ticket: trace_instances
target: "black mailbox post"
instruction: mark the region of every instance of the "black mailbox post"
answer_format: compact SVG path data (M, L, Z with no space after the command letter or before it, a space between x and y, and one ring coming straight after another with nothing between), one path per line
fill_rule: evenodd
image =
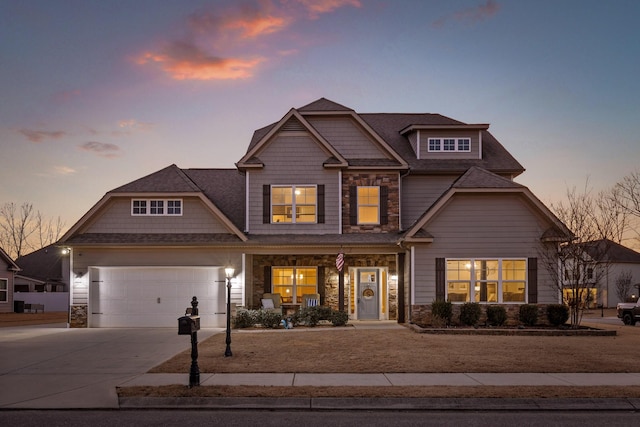
M198 386L200 385L200 374L197 360L198 356L197 341L197 332L200 328L200 318L198 314L198 302L196 297L194 296L191 302L192 308L187 310L191 314L178 318L178 335L191 335L191 358L192 360L189 377L189 387Z

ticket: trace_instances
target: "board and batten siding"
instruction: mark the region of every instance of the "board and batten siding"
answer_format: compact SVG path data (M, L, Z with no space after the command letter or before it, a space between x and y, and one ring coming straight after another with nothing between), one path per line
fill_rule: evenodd
M309 117L308 121L341 155L348 159L383 159L388 157L365 133L362 128L355 123L352 118L320 117Z
M261 169L248 171L248 192L249 196L248 217L248 229L250 233L259 234L316 234L337 233L339 229L339 174L336 170L324 168L323 163L329 158L329 154L322 149L311 137L296 133L289 136L285 133L278 136L257 155L265 166ZM263 223L263 185L324 185L325 196L324 201L325 223L297 224L281 223L275 224Z
M84 232L89 233L229 233L229 231L198 198L183 198L183 215L131 215L131 197L126 198L117 198L110 202L104 211ZM145 197L145 199L163 199L162 195L154 198ZM167 197L166 199L179 199L179 197Z
M421 217L430 206L449 189L452 184L458 177L457 175L410 175L402 179L401 187L402 207L401 211L402 215L402 227L407 228L411 226L417 219Z
M434 238L434 243L415 245L414 286L414 304L431 304L435 299L435 258L536 258L543 247L540 239L543 233L550 225L537 215L523 198L514 194L494 195L457 195L424 227ZM539 261L538 266L538 303L558 303L558 291L549 274Z

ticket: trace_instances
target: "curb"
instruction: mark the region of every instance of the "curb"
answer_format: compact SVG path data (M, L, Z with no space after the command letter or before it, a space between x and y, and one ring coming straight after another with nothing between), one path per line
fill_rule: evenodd
M394 411L401 410L432 411L635 411L640 411L640 398L537 398L533 399L521 398L339 398L323 397L319 398L307 397L275 398L263 397L249 398L227 397L119 397L119 409L220 409L271 410L315 410L319 411L358 410Z

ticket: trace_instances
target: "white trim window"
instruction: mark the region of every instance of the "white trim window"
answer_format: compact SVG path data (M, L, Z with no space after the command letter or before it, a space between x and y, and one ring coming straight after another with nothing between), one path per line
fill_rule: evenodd
M272 267L272 292L281 294L283 304L284 303L302 304L303 295L308 294L317 294L318 274L317 267Z
M380 224L380 186L357 186L357 224Z
M317 220L317 185L303 185L281 186L275 185L271 187L271 223L315 223Z
M0 302L8 302L8 294L9 290L8 283L8 279L2 278L0 278Z
M131 216L181 216L183 211L182 206L182 199L132 199L131 204Z
M527 259L483 259L446 259L446 286L447 300L453 302L506 303L525 303L527 292Z
M428 138L428 152L471 152L471 138L457 138Z

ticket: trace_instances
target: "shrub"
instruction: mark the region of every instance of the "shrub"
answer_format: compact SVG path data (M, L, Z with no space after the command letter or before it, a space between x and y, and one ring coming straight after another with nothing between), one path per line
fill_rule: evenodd
M537 305L533 304L525 304L520 306L519 311L519 320L523 323L528 326L533 326L537 323L538 317L538 309Z
M331 320L331 318L333 314L333 310L328 306L316 306L318 307L314 307L318 312L319 319L322 320Z
M452 303L448 301L433 301L431 308L432 308L432 323L437 324L444 323L443 327L444 326L450 326L453 314L453 310Z
M547 318L550 324L557 327L562 325L566 323L569 318L569 310L567 306L562 304L551 304L547 306Z
M473 326L478 324L482 311L479 303L472 302L468 302L463 304L460 309L460 322L465 325L469 326Z
M259 317L259 312L256 310L238 310L237 314L234 319L234 328L248 328L253 326L258 323Z
M302 309L297 313L298 317L299 323L302 323L307 326L312 327L316 326L320 320L320 312L319 307L307 307Z
M265 310L260 310L259 319L261 324L266 328L272 329L277 328L281 325L282 318L281 314L273 311Z
M487 324L494 326L502 326L506 323L507 319L507 315L505 307L501 306L487 306L486 310L487 320Z
M344 326L347 324L348 320L348 313L343 311L339 311L335 310L337 311L332 311L331 314L330 319L333 326Z

